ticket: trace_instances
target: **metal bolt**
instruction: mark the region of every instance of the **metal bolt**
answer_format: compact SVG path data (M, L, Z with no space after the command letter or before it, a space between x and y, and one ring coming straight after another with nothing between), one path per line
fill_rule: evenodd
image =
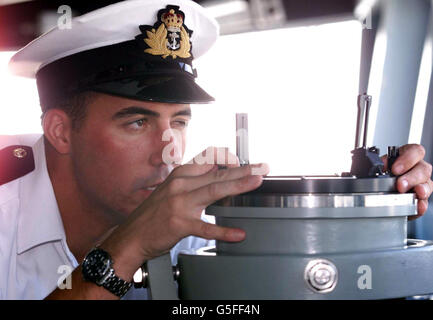
M148 282L149 274L147 270L147 264L145 264L137 270L133 276L133 281L135 289L136 288L147 288L148 286Z
M178 266L177 265L172 267L174 280L177 281L179 279L180 275L180 270Z
M147 263L144 264L144 265L137 270L133 277L133 281L135 289L136 288L147 288L149 284L149 273L147 267ZM172 268L174 281L178 280L180 276L180 270L178 266L173 266Z
M321 285L325 285L331 281L331 278L332 276L328 269L318 269L314 274L314 278L315 282Z
M323 259L316 259L309 262L306 267L304 274L304 278L309 288L315 292L320 293L327 293L333 291L336 286L338 278L338 272L336 266L331 262L327 260Z

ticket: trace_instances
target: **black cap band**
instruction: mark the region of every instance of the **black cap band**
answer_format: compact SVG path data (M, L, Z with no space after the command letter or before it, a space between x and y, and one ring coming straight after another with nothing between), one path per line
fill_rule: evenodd
M124 42L77 53L50 63L39 70L36 76L41 105L45 108L53 107L65 97L72 94L90 90L127 97L132 99L173 103L207 103L215 100L196 84L194 79L197 75L191 64L192 59L174 59L170 57L162 58L145 53L136 40Z

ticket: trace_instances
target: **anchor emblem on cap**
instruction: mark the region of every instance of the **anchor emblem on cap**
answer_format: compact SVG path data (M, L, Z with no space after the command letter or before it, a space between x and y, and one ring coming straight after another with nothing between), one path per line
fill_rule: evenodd
M158 55L165 59L170 55L173 59L180 58L192 58L190 51L191 49L190 37L192 33L184 24L185 14L181 11L180 11L178 6L172 6L170 5L158 12L158 20L153 27L151 26L140 26L140 29L147 37L137 37L138 39L142 38L148 47L143 51L152 55Z

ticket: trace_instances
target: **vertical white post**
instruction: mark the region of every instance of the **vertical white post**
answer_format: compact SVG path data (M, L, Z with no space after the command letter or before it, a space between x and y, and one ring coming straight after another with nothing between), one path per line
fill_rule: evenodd
M249 146L248 137L248 114L244 113L236 114L236 155L238 156L241 166L249 164L249 151L248 144Z

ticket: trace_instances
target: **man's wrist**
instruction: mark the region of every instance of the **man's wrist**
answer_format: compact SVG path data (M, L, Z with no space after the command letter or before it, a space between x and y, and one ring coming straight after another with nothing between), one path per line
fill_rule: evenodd
M135 273L140 267L144 262L145 258L141 257L140 251L133 246L130 242L127 242L122 239L117 239L117 237L111 237L98 246L98 247L110 253L113 261L113 268L118 276L126 281L131 282ZM126 243L129 245L122 245Z
M131 287L133 283L124 280L117 275L115 270L113 267L113 260L109 253L103 249L96 247L91 250L86 256L82 264L82 272L83 276L86 281L95 283L96 285L101 286L120 298L124 296Z

